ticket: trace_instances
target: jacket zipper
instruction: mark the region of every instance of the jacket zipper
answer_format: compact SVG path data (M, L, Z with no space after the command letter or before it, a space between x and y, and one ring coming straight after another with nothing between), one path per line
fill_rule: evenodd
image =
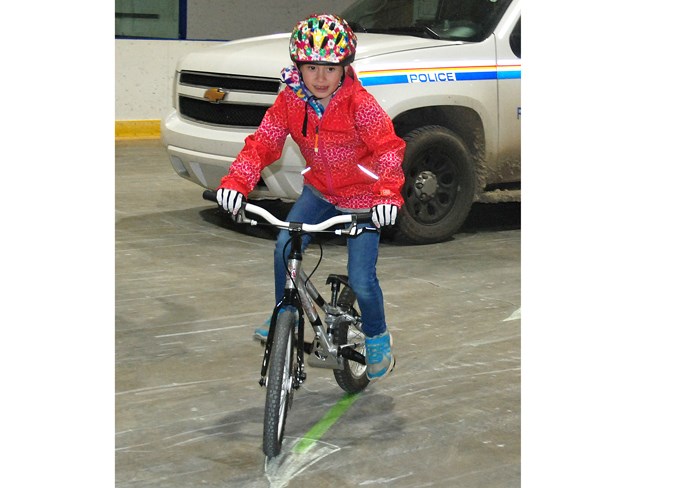
M330 193L330 195L334 195L333 177L331 167L319 153L319 133L320 125L324 117L318 119L317 125L315 126L315 130L314 151L319 160L320 159L324 168L326 177L327 187Z
M314 151L316 155L317 154L319 153L319 120L318 123L315 128Z

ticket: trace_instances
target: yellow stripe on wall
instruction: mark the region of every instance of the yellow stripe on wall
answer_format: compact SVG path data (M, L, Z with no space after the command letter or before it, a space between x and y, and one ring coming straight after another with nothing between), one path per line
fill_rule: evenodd
M149 139L160 138L160 120L127 120L123 121L116 121L115 126L115 139Z

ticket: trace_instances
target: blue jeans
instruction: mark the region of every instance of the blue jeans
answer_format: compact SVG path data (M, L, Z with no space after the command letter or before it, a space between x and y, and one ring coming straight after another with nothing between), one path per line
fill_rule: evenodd
M356 296L361 313L363 330L366 336L372 337L385 332L386 328L383 294L376 273L380 233L372 232L365 232L355 237L347 237L348 263L347 269L350 285ZM292 207L287 217L287 221L314 224L343 213L328 202L316 195L307 185L303 190L301 195ZM286 249L286 255L282 255L284 248L290 237L289 232L285 229L281 229L278 235L274 257L275 289L276 304L283 298L286 279L286 266L290 245ZM311 236L305 234L302 239L304 251L311 241ZM357 224L362 228L369 224Z

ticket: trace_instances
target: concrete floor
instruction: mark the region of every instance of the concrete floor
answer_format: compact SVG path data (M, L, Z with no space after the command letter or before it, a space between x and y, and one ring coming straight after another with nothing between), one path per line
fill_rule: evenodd
M378 271L385 296L387 317L394 336L397 367L389 378L368 387L336 422L304 453L293 448L344 395L329 370L308 368L308 380L295 395L281 456L267 463L261 450L264 391L258 384L262 348L251 339L253 328L263 322L272 307L272 241L266 231L254 234L226 227L212 204L201 199L201 188L176 176L159 141L126 141L116 143L116 487L311 487L350 486L502 488L520 486L520 233L519 205L477 206L465 228L450 242L424 246L402 246L386 239L381 246ZM345 270L345 247L330 239L324 243L324 259L316 277ZM306 268L320 257L317 245L309 249ZM324 279L315 279L322 292Z

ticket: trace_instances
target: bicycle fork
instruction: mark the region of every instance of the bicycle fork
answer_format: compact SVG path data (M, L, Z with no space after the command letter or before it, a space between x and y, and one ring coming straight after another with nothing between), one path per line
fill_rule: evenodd
M309 299L304 287L308 280L301 267L302 255L300 234L292 233L292 249L287 264L287 275L283 299L275 307L271 319L262 362L260 383L261 387L266 385L268 364L275 336L277 321L280 312L287 307L298 312L297 322L293 325L291 333L293 338L296 331L296 351L297 357L296 366L292 374L292 387L297 390L307 377L304 366L304 310L308 313L309 319L314 328L318 322L321 328L321 321L317 312ZM303 283L299 286L297 276L300 276Z

